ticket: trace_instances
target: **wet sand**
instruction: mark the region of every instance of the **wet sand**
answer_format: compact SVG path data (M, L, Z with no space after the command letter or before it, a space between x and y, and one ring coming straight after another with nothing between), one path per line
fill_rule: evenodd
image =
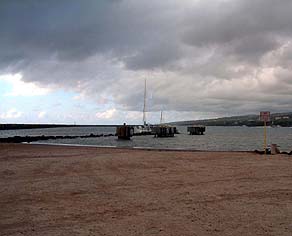
M0 235L147 235L162 235L166 236L197 235L270 235L292 236L292 156L280 155L266 157L252 153L228 152L197 152L155 151L101 148L12 144L0 144Z

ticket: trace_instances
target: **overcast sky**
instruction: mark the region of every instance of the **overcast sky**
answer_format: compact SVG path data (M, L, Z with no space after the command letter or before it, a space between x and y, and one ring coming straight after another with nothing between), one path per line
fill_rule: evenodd
M163 109L165 121L184 120L257 113L262 110L269 110L273 112L292 111L292 0L276 0L162 0L52 0L48 1L30 0L0 0L0 122L19 123L45 122L62 123L99 124L124 123L142 123L144 79L147 79L147 98L148 122L159 122L159 111Z

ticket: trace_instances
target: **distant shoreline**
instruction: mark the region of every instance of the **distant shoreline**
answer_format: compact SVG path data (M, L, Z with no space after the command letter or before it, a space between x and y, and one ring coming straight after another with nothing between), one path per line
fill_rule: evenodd
M0 124L0 130L11 130L30 129L42 129L57 128L61 128L80 127L112 127L114 128L121 125L122 124L108 125L75 125L57 124ZM222 125L206 124L206 126L221 127L261 127L264 125L256 125L252 126L248 125ZM192 124L169 123L168 124L167 122L168 125L181 126L191 126ZM276 127L291 128L292 126L283 126L277 125L279 126L270 126L272 127ZM130 126L140 126L134 124Z
M54 128L71 127L115 127L119 125L76 125L58 124L0 124L0 130L7 130L24 129L31 129L48 128Z

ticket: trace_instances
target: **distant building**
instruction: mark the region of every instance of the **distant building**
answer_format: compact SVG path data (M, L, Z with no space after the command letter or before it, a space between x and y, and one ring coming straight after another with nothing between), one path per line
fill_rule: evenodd
M291 117L287 116L280 116L273 118L276 120L289 119Z

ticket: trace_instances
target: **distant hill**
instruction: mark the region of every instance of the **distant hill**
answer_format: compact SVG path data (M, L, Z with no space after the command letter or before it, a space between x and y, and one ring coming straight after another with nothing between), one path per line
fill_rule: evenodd
M258 126L263 126L263 122L259 121L259 115L245 115L241 116L238 116L226 117L211 119L198 120L180 121L168 123L172 125L183 126L195 125L216 126L247 126L251 127ZM277 113L271 114L271 122L267 125L272 125L286 127L292 127L292 112L287 112L289 113Z

